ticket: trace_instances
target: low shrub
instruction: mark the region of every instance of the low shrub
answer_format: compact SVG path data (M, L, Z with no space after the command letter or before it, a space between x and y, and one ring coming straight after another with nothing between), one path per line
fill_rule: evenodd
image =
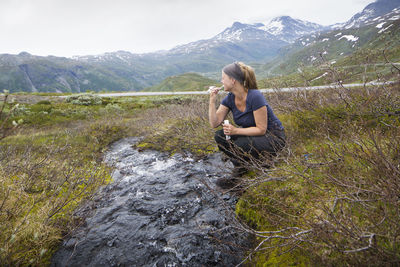
M10 266L41 266L49 264L52 255L63 234L72 226L71 221L75 208L84 200L90 198L98 187L110 180L110 171L106 166L88 161L81 161L77 158L70 158L68 151L71 147L67 144L61 147L55 146L48 142L46 145L35 145L35 141L31 139L31 144L15 146L11 145L2 145L0 151L0 196L1 200L0 211L0 241L2 245L0 252L0 259L1 265Z
M125 110L118 104L114 104L110 103L106 105L103 111L103 113L107 114L110 113L121 113Z
M248 223L257 239L256 250L249 253L254 265L284 264L322 265L326 266L347 265L363 266L368 265L396 265L400 263L400 239L398 235L400 214L399 208L400 202L400 148L400 124L398 112L400 95L397 86L371 89L367 95L363 89L337 91L336 101L325 91L318 92L320 97L305 95L297 98L297 107L282 116L289 138L289 143L281 157L281 162L273 168L262 172L260 177L254 179L253 188L244 194L238 204L236 212L241 219ZM286 107L287 103L283 101L279 103ZM311 98L320 100L310 103Z
M66 102L69 103L77 105L83 105L87 106L94 105L101 105L102 103L102 99L100 96L86 93L84 94L71 95L66 98Z
M178 105L170 105L151 110L146 114L142 114L147 120L140 122L145 125L143 133L144 138L139 145L143 148L150 148L171 153L180 152L188 152L200 156L216 151L216 145L213 138L214 132L209 126L207 110L205 101L197 100L195 101L190 101L186 104Z
M35 104L42 105L51 105L51 102L48 100L42 100L40 101L39 101Z

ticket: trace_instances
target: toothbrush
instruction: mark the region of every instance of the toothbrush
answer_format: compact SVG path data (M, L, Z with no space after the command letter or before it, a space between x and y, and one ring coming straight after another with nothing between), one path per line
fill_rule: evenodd
M218 92L224 88L223 84L221 87L211 86L209 86L208 93L211 93L213 89L214 90L218 90L216 91Z

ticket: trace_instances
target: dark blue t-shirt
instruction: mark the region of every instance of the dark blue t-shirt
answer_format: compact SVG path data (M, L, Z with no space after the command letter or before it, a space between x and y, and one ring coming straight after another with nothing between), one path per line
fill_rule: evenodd
M228 95L222 100L221 104L227 107L231 110L233 115L234 121L237 125L244 128L251 127L256 127L253 111L257 110L263 106L267 106L267 118L268 116L267 129L268 131L277 130L283 130L282 122L276 117L271 108L268 104L263 94L259 90L255 89L249 89L246 100L246 108L244 112L239 111L235 104L235 97L233 93L228 93Z

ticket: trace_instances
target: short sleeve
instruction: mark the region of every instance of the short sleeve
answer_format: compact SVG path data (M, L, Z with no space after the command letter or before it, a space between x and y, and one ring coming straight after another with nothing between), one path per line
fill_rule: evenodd
M221 104L229 108L230 109L232 109L231 106L230 102L231 104L231 102L229 98L230 94L226 95L228 96L225 96L221 102Z
M262 107L264 106L268 106L267 102L263 94L258 90L254 90L252 99L251 103L251 107L253 111L257 110Z

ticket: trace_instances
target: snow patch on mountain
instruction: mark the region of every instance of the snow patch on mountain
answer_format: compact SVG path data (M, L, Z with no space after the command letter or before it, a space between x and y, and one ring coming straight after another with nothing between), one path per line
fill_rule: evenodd
M101 54L96 55L78 56L73 56L72 59L85 62L94 62L115 61L121 61L125 63L126 64L131 65L132 63L132 58L135 56L140 56L140 54L133 54L129 52L125 51L119 51L115 52L108 52Z
M378 23L380 24L376 25L376 29L377 28L381 29L382 27L386 22L381 22L383 23Z
M242 40L241 35L243 32L243 30L239 29L240 30L232 31L226 31L216 36L216 39L221 40L234 42L235 41L240 41Z
M356 37L352 35L344 35L337 40L340 40L344 38L348 40L349 41L356 42L359 38L360 37Z
M282 21L278 20L273 20L268 24L266 25L262 24L264 25L258 28L265 31L266 31L272 34L277 36L278 35L282 34L284 29L284 24L283 26Z
M311 82L322 78L328 75L328 72L325 72L325 73L317 77L312 80L311 81Z
M252 24L246 24L238 22L234 22L233 25L214 37L213 40L216 40L228 42L240 42L244 40L249 40L249 39L253 40L272 39L275 37L261 28L265 25L260 23Z
M379 34L386 31L387 30L394 25L392 24L391 24L385 28L380 30L378 33Z

